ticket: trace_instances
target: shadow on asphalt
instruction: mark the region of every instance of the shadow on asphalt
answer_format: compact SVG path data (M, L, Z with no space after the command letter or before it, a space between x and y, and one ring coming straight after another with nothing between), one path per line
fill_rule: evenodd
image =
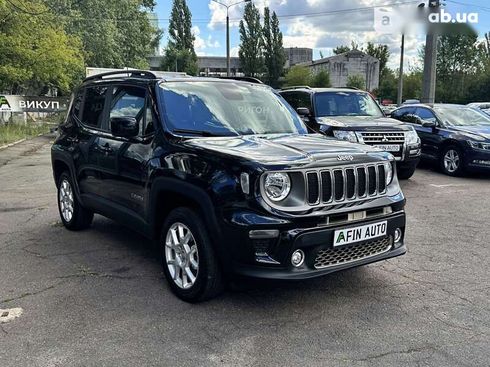
M346 270L313 279L297 281L262 280L242 277L232 279L223 295L206 303L216 304L225 303L232 303L236 306L249 306L257 301L257 307L269 306L276 310L278 304L285 304L289 302L302 302L305 297L312 299L316 293L322 297L331 297L332 302L340 297L356 297L359 292L364 292L368 289L383 287L389 287L394 281L387 276L380 276L381 272L373 272L368 268L378 266L380 263ZM94 256L93 252L84 253L83 249L77 252L77 260L90 269L99 269L116 277L120 272L129 271L123 266L115 266L114 261L120 256L131 256L132 262L140 264L154 274L155 278L161 277L163 292L162 296L176 297L172 294L161 268L161 256L156 245L145 237L111 220L96 215L91 229L77 233L78 238L83 237L85 233L90 238L96 237L101 246L101 251ZM106 253L107 244L110 248ZM41 234L44 235L53 236L53 234Z

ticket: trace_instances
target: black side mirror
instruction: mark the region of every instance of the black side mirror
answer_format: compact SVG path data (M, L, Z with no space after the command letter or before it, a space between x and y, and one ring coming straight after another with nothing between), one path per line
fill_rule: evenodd
M135 118L131 117L112 117L110 120L110 128L112 135L117 137L130 138L136 137L139 133L139 122Z
M302 107L298 107L300 108L296 108L298 109L296 110L298 114L302 117L308 117L310 114L310 110L308 108Z
M421 124L423 128L424 127L427 128L432 128L436 127L436 122L432 121L423 120Z

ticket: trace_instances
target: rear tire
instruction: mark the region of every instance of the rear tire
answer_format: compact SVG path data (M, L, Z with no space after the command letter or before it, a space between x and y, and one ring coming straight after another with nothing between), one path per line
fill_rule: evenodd
M165 220L160 237L160 246L162 253L162 263L165 276L174 294L183 300L192 303L204 301L212 298L223 292L224 284L221 269L207 230L200 216L192 209L181 207L172 211Z
M439 160L439 164L441 171L447 175L452 176L461 176L464 172L463 159L463 155L462 151L459 147L454 145L450 145L443 150Z
M58 182L58 206L61 220L63 224L67 229L75 231L89 228L93 219L94 213L84 208L79 201L74 191L73 183L69 172L65 171L60 176Z

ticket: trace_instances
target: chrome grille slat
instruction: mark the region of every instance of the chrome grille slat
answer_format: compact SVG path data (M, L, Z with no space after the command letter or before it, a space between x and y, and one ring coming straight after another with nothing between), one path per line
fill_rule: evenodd
M314 267L317 269L322 269L338 265L359 261L385 253L391 249L393 241L391 235L383 238L366 242L348 245L337 248L333 248L323 249L318 252L314 262Z
M384 170L383 163L378 164L362 165L351 165L336 167L315 171L307 170L304 175L306 186L306 196L305 201L309 207L327 204L339 205L345 202L355 202L378 197L386 193L386 184L384 179L379 176L385 174ZM328 189L325 185L329 185Z
M362 132L361 135L363 142L368 144L373 143L373 144L380 143L392 143L403 144L405 141L405 133L401 132L400 133L386 132Z

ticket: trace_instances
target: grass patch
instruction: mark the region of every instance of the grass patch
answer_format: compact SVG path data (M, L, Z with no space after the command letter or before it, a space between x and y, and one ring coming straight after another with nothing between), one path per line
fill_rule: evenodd
M0 146L2 146L22 139L27 138L26 139L34 137L40 134L44 134L49 132L52 125L48 124L44 122L40 123L29 123L25 124L21 123L12 123L4 125L0 125Z

